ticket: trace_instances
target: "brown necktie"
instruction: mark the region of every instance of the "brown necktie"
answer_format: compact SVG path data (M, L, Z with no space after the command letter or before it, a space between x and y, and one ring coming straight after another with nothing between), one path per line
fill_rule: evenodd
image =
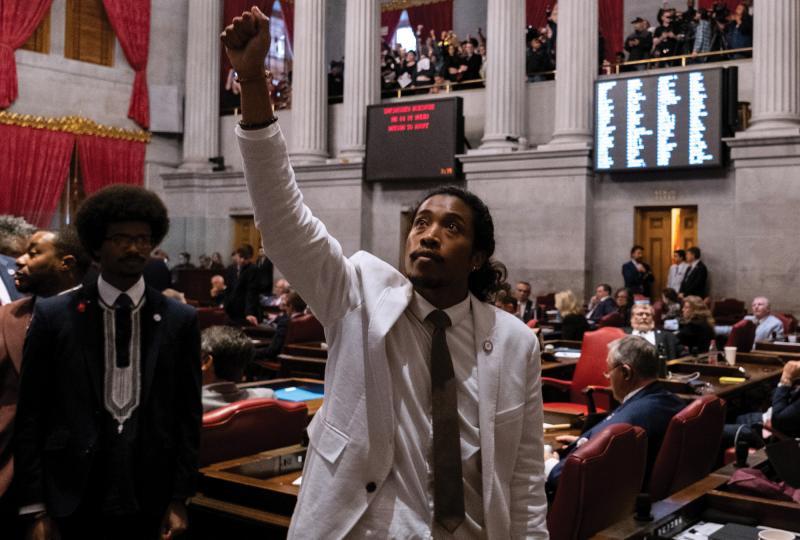
M456 383L452 361L447 344L445 330L452 324L445 311L435 310L426 317L435 327L432 338L430 371L431 375L433 440L434 500L434 519L449 532L453 532L464 520L464 501L460 444L460 436L458 420Z

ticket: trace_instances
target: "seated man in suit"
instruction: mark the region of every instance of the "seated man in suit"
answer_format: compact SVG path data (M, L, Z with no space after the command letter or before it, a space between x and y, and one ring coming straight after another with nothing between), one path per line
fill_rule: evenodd
M738 440L746 440L750 448L761 448L764 444L764 438L772 430L785 437L800 438L800 361L789 361L784 366L781 377L772 397L772 406L765 412L751 412L738 416L735 423L725 425L723 432L722 447L727 448L734 446Z
M591 299L587 311L586 317L589 322L595 324L601 320L604 316L617 310L618 307L612 295L612 288L609 284L604 283L597 285L596 293Z
M281 296L280 307L282 314L277 317L273 323L275 326L275 333L271 339L269 347L264 352L265 358L275 358L280 354L283 349L291 320L301 316L305 313L307 306L305 302L297 292L291 291Z
M536 302L530 299L531 289L531 284L525 281L521 281L516 284L516 293L517 307L516 314L523 322L527 323L532 319L538 319Z
M660 330L655 328L654 313L654 309L652 305L648 304L634 304L631 312L630 327L625 328L626 333L643 337L652 345L656 347L659 363L659 376L664 378L667 374L666 365L666 361L677 358L679 354L680 346L678 339L673 333Z
M23 297L22 293L17 290L14 280L16 269L15 259L24 253L29 237L35 232L35 228L22 218L9 215L0 215L0 305L8 304Z
M222 306L224 305L227 293L227 288L224 277L220 275L213 275L210 280L211 286L210 293L211 301L214 306Z
M100 276L66 293L37 301L25 343L16 424L15 474L19 482L21 513L32 517L29 533L35 538L88 538L145 539L167 534L167 539L183 532L188 525L185 501L194 494L201 417L199 332L195 310L145 285L142 273L151 249L165 237L169 224L166 207L154 192L128 185L112 185L89 196L78 209L75 221L82 245L101 266Z
M554 495L566 456L611 424L625 423L641 427L646 431L648 442L648 453L646 479L648 478L667 428L672 417L684 407L684 403L665 388L657 381L659 364L655 348L644 338L637 336L626 336L610 343L606 373L615 399L621 402L620 406L609 414L605 419L579 436L559 436L557 440L568 445L564 451L558 453L564 457L551 469L547 482L547 493Z
M14 538L9 529L15 521L18 510L10 486L13 474L13 461L11 441L19 389L19 376L22 365L24 339L36 300L52 296L79 285L91 263L73 228L68 228L58 232L38 231L31 236L26 251L15 261L18 268L15 275L17 289L22 293L32 295L0 307L0 523L4 523L3 532Z
M227 326L212 326L202 331L201 338L201 346L203 381L202 396L203 411L207 412L241 400L256 398L274 398L274 390L266 388L241 389L236 385L242 381L245 368L254 356L255 350L250 338L239 328Z
M751 321L756 325L755 336L755 341L768 341L782 340L784 337L784 329L783 322L777 317L771 314L771 308L769 299L763 296L754 298L751 306L752 314L744 318Z
M640 245L634 245L631 249L630 253L631 259L622 265L622 273L624 280L624 287L629 289L635 294L640 294L650 298L651 294L651 288L654 281L654 277L650 267L643 259L644 253L644 248Z

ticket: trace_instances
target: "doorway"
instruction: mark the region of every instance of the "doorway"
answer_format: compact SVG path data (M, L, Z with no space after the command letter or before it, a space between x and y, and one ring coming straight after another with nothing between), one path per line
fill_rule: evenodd
M669 268L672 263L671 259L673 250L684 249L697 245L698 210L696 206L683 206L681 207L641 207L635 209L635 233L634 243L644 246L645 252L645 259L651 266L654 277L653 292L655 302L660 296L660 292L666 286Z
M261 239L259 231L256 227L252 216L237 216L232 218L234 219L233 252L243 244L250 244L253 248L255 254L258 250L261 245Z

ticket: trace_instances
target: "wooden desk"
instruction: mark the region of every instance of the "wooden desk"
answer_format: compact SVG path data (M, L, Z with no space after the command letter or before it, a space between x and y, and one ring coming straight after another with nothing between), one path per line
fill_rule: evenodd
M753 518L759 525L800 532L800 503L776 501L759 497L734 493L727 490L725 485L735 469L729 465L667 498L653 504L652 513L655 520L648 522L638 522L631 516L597 534L592 538L607 540L632 540L658 538L671 538L701 520L704 512L709 511L719 512L730 516L730 520L741 518ZM761 466L766 459L765 452L761 451L750 457L750 466ZM710 521L720 522L715 519Z
M323 347L323 342L308 342L304 343L294 343L285 345L282 352L289 355L327 359L328 353L327 347Z
M754 348L757 351L769 351L783 353L787 353L796 355L800 355L800 343L781 342L757 341Z
M324 380L327 359L310 356L303 356L291 354L280 354L277 358L281 365L281 375L288 377L303 377Z

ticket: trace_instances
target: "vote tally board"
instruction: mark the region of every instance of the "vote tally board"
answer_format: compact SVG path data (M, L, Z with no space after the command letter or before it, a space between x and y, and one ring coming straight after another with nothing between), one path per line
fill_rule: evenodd
M598 80L595 84L595 170L608 172L679 168L714 167L722 165L723 157L722 141L724 108L723 69L708 69L636 77Z

